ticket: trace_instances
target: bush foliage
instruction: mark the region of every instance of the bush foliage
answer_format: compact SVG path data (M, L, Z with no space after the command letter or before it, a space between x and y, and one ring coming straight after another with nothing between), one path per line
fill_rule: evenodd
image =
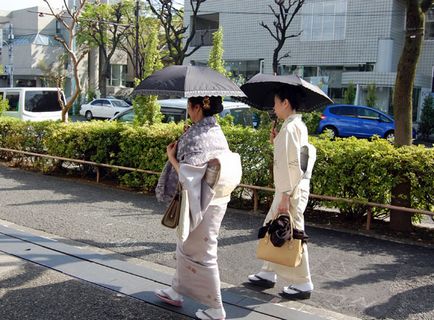
M434 202L434 150L420 146L408 146L397 148L384 139L365 140L353 138L331 140L321 137L310 137L311 142L317 147L317 161L311 183L313 193L390 204L392 186L397 183L399 176L406 176L411 182L411 195L412 207L423 209L432 210ZM28 123L5 117L0 117L0 147L43 153L70 158L79 159L156 171L161 171L166 161L166 146L181 135L184 124L158 124L151 126L138 127L114 122L99 121L67 123L53 122ZM243 176L242 183L247 184L272 187L272 145L268 142L269 132L267 127L258 130L232 125L222 119L221 123L231 149L241 155L243 168ZM134 173L121 170L115 170L110 173L124 185L145 190L153 190L158 179L157 175ZM60 162L48 161L1 152L1 157L6 160L13 160L19 164L32 165L45 171L57 169ZM361 218L366 212L364 205L324 202L323 205L338 207L342 213L353 219ZM374 213L379 215L386 213L378 209ZM261 193L265 200L271 194ZM242 191L238 190L234 196L240 196Z

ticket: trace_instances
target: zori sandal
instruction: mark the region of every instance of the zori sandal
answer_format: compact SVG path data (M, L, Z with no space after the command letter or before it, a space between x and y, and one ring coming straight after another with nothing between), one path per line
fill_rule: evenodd
M311 296L312 290L307 291L303 291L293 286L289 286L288 285L287 290L291 290L295 293L289 293L285 291L285 290L278 294L282 297L289 300L300 300L309 299Z
M221 315L217 316L212 314L212 311L217 310L219 309L209 309L205 310L201 309L198 309L198 310L195 314L197 318L197 319L206 320L225 320L225 315Z
M156 289L154 293L159 299L166 303L176 307L181 307L184 299L176 300L170 297L170 295L163 290L161 289Z
M272 288L275 286L275 282L259 277L261 276L255 275L250 275L248 278L249 282L254 285L260 287L265 288L267 289Z

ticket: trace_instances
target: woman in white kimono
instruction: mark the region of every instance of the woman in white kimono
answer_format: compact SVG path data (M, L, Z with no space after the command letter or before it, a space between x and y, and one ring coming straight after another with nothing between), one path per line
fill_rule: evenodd
M184 294L210 307L207 311L199 309L195 315L200 319L224 319L226 315L223 305L220 289L220 280L217 259L217 239L221 223L230 199L230 194L241 178L241 166L239 156L230 152L225 136L213 115L221 112L223 108L221 97L195 97L188 100L188 113L193 123L180 138L177 142L171 143L167 148L168 162L159 180L156 191L157 199L164 201L171 199L179 179L183 188L187 190L190 208L190 233L184 242L178 239L176 252L177 264L176 272L170 288L156 290L157 297L167 303L181 307Z
M273 201L264 223L274 218L278 212L290 212L295 224L295 230L304 231L304 212L308 202L309 192L310 172L306 172L305 153L310 146L308 142L308 132L306 126L302 121L301 116L295 113L300 99L298 95L290 92L283 87L275 93L274 104L274 111L277 117L284 122L279 133L274 127L269 137L274 146L274 158L273 175L275 187L275 193ZM281 295L289 299L309 299L313 288L309 267L308 252L305 242L303 246L304 251L301 264L293 268L265 261L260 272L248 276L248 280L255 285L267 288L274 287L278 275L285 279L289 285L284 287ZM308 170L312 170L313 164Z

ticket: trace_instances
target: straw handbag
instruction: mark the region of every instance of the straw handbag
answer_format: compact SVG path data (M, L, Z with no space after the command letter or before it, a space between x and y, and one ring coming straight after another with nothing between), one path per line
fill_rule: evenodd
M265 237L260 238L258 244L256 254L257 258L278 264L290 267L296 267L300 265L302 257L303 251L302 240L294 239L292 235L294 228L294 224L290 214L289 214L291 226L291 233L290 240L286 240L282 246L278 247L274 246L270 239L270 234L268 229L264 236ZM282 214L278 214L278 216L273 220L275 220ZM266 225L271 225L272 221L271 221ZM284 213L284 215L288 216L288 213Z

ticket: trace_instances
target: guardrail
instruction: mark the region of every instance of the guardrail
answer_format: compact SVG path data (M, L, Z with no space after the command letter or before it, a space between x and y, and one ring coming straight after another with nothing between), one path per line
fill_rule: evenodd
M410 213L424 214L433 218L434 216L434 212L423 210L378 203L353 199L340 198L331 196L310 194L309 198L327 201L346 202L344 203L363 205L368 206L367 215L366 230L370 230L372 219L372 208L374 207L400 211ZM161 172L115 165L106 164L89 161L42 154L31 152L0 147L0 151L8 152L26 155L70 162L91 165L96 168L96 182L99 183L100 179L100 167L114 169L151 174L156 174L160 176ZM258 192L259 190L263 191L274 192L273 188L257 186L245 184L240 184L237 186L253 190L253 196L254 205L253 209L255 213L258 209L259 201Z

